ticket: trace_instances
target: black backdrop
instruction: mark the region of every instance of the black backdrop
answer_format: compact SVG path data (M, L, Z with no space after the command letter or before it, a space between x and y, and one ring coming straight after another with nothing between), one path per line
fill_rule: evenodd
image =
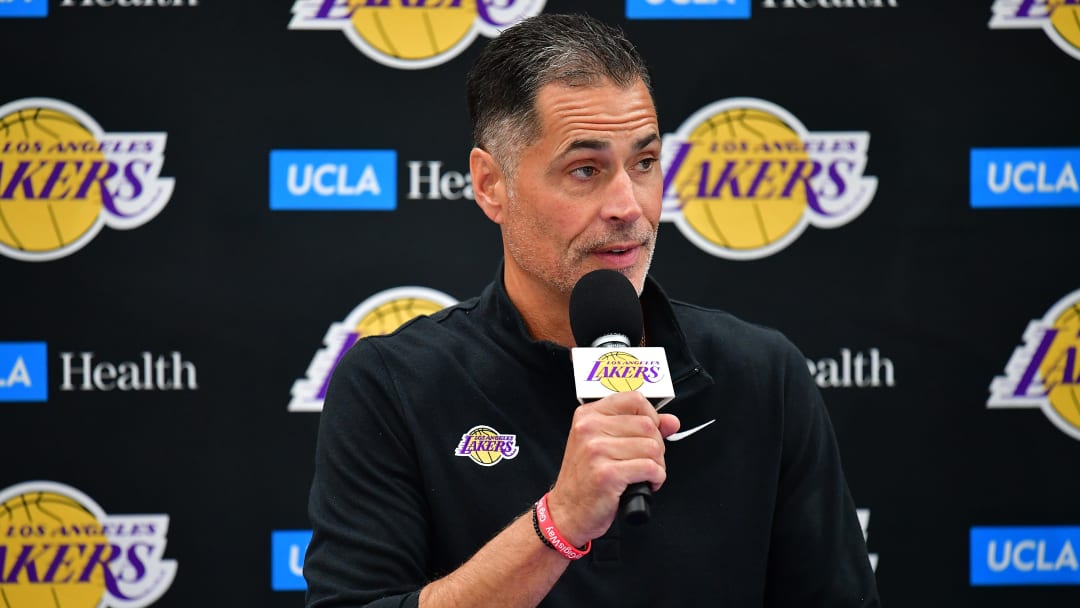
M492 279L501 252L497 231L469 200L409 200L409 161L442 161L444 171L466 172L469 142L462 76L487 40L482 36L443 64L413 71L384 66L358 51L339 31L288 30L291 1L211 0L184 7L65 7L55 0L44 19L0 19L0 105L38 96L60 100L85 112L108 133L167 133L161 176L175 179L175 192L156 218L130 230L105 229L79 250L51 261L31 262L0 255L4 342L46 342L49 396L45 402L0 402L0 440L7 456L0 470L0 489L45 479L82 491L111 515L164 513L170 521L163 559L176 561L176 577L156 606L297 606L302 594L271 591L271 532L303 529L318 414L287 411L292 385L304 376L328 329L370 296L398 286L425 286L464 300ZM753 96L783 107L811 130L869 132L866 175L878 177L878 190L863 214L837 229L810 228L784 250L760 259L736 262L707 254L665 222L652 272L674 297L726 310L787 333L813 362L877 350L894 368L893 386L824 388L857 506L871 511L868 546L878 557L879 588L888 606L1068 606L1080 596L1071 586L971 587L968 535L972 526L1080 525L1080 491L1072 480L1080 444L1034 410L987 408L988 387L1023 341L1025 326L1078 287L1076 208L974 210L969 203L969 153L972 148L1080 146L1076 93L1080 64L1039 31L990 29L991 2L902 1L880 8L765 8L755 1L750 20L626 20L623 2L589 2L587 12L624 27L652 66L662 131L671 132L695 111L719 99ZM397 150L397 205L394 211L272 211L268 203L270 150L350 150ZM140 361L144 350L156 358L176 351L197 369L197 389L63 391L63 353L94 352L94 362ZM544 12L583 10L583 3L548 0ZM0 583L11 599L17 585Z

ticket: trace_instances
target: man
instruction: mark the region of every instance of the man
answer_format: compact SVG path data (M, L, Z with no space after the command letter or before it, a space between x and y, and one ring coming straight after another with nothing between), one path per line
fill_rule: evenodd
M480 297L407 325L391 335L361 340L343 359L334 374L323 411L309 509L314 531L305 564L309 606L676 606L877 606L876 587L825 409L797 350L778 333L736 320L731 315L670 301L647 275L661 211L660 131L643 60L621 33L584 16L539 15L507 30L484 49L467 81L475 144L469 161L477 204L502 231L505 258L500 273ZM636 391L577 406L568 347L576 345L568 321L569 294L581 275L601 267L623 272L640 294L647 343L666 348L677 397L660 415ZM627 526L615 516L622 491L634 482L649 482L655 492L652 520L643 526ZM665 443L681 426L675 415L694 427L716 420L683 441Z

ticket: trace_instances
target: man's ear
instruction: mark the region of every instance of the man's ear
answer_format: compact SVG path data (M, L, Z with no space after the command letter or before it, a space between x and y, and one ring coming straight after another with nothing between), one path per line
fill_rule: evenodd
M497 224L501 224L503 220L506 206L506 184L505 177L500 167L491 154L484 150L474 147L470 154L470 169L475 200L478 205L489 219Z

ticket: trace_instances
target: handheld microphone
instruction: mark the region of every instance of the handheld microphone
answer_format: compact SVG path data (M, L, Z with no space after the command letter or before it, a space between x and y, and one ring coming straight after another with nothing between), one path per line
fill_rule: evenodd
M598 400L615 392L639 391L658 409L675 397L664 349L656 347L632 347L641 342L643 334L643 318L636 290L625 276L613 270L600 269L586 274L578 282L571 293L569 313L571 328L578 346L571 351L577 397L581 403ZM650 520L652 492L648 481L629 485L620 500L620 511L627 524L640 524Z

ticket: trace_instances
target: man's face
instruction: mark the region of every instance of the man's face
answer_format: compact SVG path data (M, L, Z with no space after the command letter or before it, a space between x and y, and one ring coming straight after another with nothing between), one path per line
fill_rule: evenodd
M542 128L539 140L521 150L515 175L508 183L506 216L501 223L507 258L508 283L521 284L541 297L567 297L580 277L590 271L602 268L617 270L629 278L640 294L652 256L661 209L663 182L659 163L661 143L655 109L646 86L640 81L625 89L606 82L600 86L578 87L550 84L540 89L535 104Z

